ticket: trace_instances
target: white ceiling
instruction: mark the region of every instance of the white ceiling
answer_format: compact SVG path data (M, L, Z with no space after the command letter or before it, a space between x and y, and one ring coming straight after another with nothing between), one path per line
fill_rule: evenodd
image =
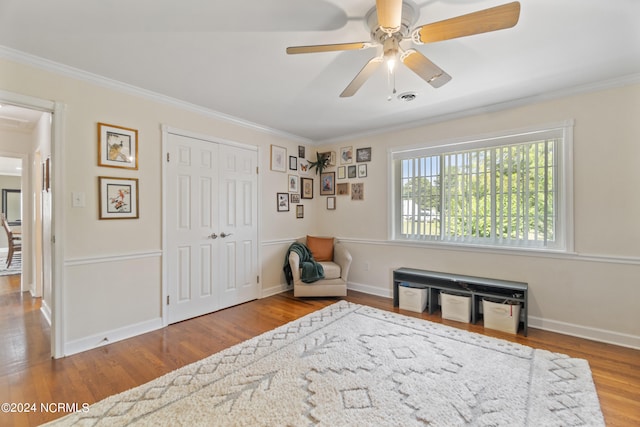
M520 22L511 29L416 47L454 78L440 89L434 89L405 68L399 70L396 81L398 93L413 91L419 96L414 101L386 100L389 93L385 71L381 67L353 98L339 98L340 93L371 57L377 54L376 49L286 56L286 46L366 41L370 39L363 18L376 1L372 0L135 0L88 1L84 0L0 0L0 45L167 96L246 121L316 142L446 117L541 95L545 96L615 80L635 78L640 74L640 0L521 0ZM506 3L511 0L413 0L419 13L416 24L425 24Z

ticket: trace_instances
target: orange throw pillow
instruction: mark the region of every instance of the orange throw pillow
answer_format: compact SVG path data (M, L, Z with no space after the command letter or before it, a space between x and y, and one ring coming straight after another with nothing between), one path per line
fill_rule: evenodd
M315 261L320 262L329 261L333 261L334 238L325 238L319 237L307 236L306 243L309 250L310 250Z

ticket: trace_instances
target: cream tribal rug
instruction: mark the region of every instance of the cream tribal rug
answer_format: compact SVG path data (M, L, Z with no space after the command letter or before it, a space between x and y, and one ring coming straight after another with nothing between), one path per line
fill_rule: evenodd
M85 412L78 412L56 421L51 425L112 426L130 425L153 426L386 426L603 426L604 422L587 361L471 333L419 319L342 301L138 387L94 404Z

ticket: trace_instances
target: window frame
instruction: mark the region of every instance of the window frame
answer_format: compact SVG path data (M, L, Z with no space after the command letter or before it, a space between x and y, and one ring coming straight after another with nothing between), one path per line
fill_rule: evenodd
M513 130L508 130L487 134L444 140L439 140L406 146L388 148L389 190L389 210L388 237L390 241L422 246L487 248L495 250L556 252L569 253L574 251L573 238L573 135L574 119ZM450 240L405 238L401 233L402 221L402 191L401 160L419 157L441 155L455 152L537 141L538 139L562 138L556 151L558 168L555 180L557 195L555 199L556 216L555 241L552 246L534 246L510 244L498 244L491 242L462 242Z

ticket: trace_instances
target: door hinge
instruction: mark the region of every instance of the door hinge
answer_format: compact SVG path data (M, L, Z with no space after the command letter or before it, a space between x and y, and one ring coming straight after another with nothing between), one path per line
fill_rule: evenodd
M166 157L166 161L169 162L170 162L170 154L171 153L167 152Z
M257 283L260 283L260 278L258 274L256 281L257 279Z
M167 295L166 300L166 305L169 305L170 303L170 297L171 296Z
M256 167L256 174L259 174L259 167Z

